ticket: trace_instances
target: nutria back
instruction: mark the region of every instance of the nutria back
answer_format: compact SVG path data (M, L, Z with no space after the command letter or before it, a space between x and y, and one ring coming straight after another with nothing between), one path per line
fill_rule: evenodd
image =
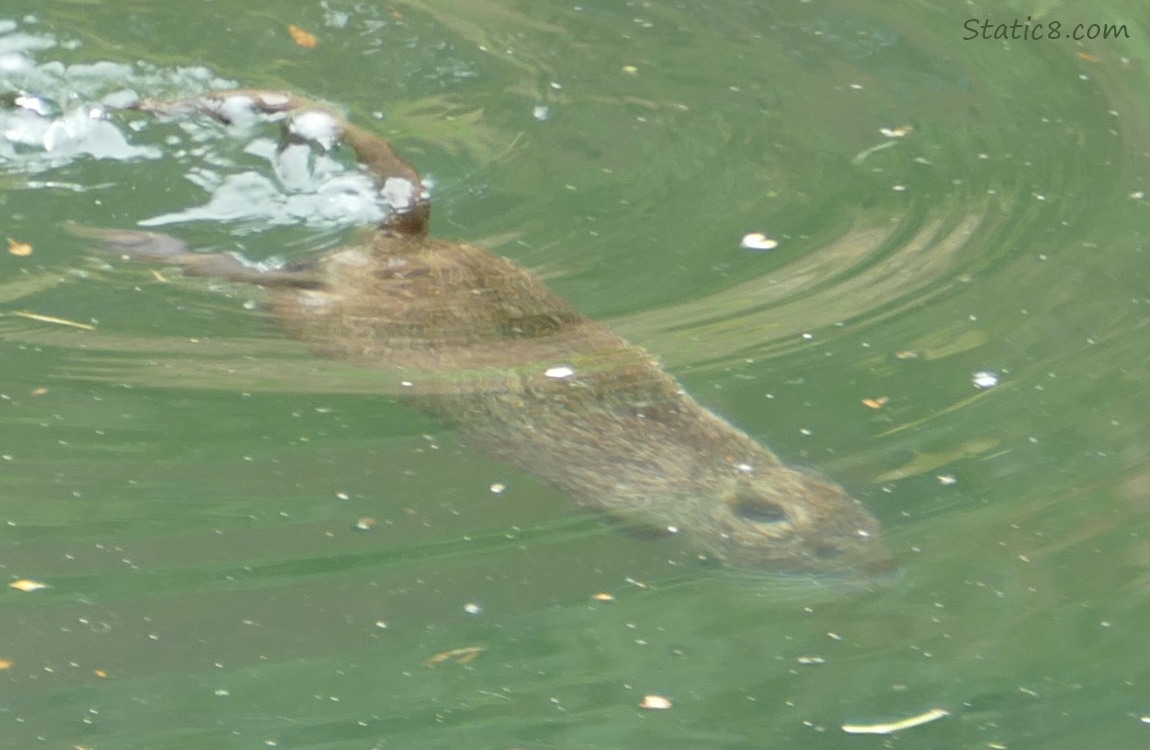
M365 232L358 242L281 271L259 271L228 256L191 252L176 238L147 232L81 229L129 257L178 265L188 273L255 283L269 288L271 309L284 327L316 353L374 368L422 409L461 427L470 442L493 456L549 482L582 507L604 511L632 525L679 535L697 556L732 566L818 571L885 568L890 563L875 518L837 485L783 465L773 453L690 398L650 355L574 309L533 274L481 247L432 238L427 233L430 206L418 175L385 140L351 124L324 105L283 93L250 90L213 93L171 102L141 102L137 108L173 117L199 112L226 121L237 108L287 114L288 136L314 138L316 131L333 133L350 146L380 181L393 213L382 225Z

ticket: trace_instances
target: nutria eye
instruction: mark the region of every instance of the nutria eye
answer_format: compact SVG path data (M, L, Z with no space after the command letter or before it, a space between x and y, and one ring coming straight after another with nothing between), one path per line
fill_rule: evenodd
M787 521L788 517L783 508L775 504L756 498L752 500L739 500L733 507L735 514L744 519L761 524L774 524Z

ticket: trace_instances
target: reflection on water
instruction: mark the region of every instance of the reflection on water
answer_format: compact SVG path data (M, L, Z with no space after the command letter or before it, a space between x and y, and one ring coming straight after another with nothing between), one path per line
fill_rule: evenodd
M321 46L305 53L239 3L151 11L59 6L36 20L0 20L0 175L8 236L33 244L35 254L0 265L0 307L92 323L91 332L6 315L0 319L0 486L5 523L0 562L11 577L44 580L52 589L8 596L7 735L29 745L368 747L482 744L500 747L840 747L840 724L892 720L943 706L952 716L899 734L900 745L1070 748L1143 742L1148 512L1146 157L1150 144L1145 43L960 43L964 11L916 3L784 6L729 2L696 9L585 3L576 8L463 2L283 7L281 17L317 31ZM892 579L851 586L810 579L751 581L666 565L662 541L631 542L590 517L566 515L562 498L463 447L436 425L393 404L365 372L311 358L252 313L248 294L90 261L57 227L64 218L107 227L178 217L174 231L199 246L235 246L257 260L336 244L356 171L310 150L288 165L268 158L268 132L153 124L108 114L138 94L170 95L236 83L290 86L344 104L380 132L410 140L405 152L437 176L438 234L462 238L511 237L496 250L543 270L565 296L662 357L694 392L781 452L840 477L879 514L902 570ZM325 173L334 180L325 209L288 207ZM488 649L474 663L423 666L435 654L473 645ZM780 239L778 250L754 255L737 247L749 231ZM635 707L647 692L670 696L673 710L646 714ZM976 391L972 373L994 370L1000 385ZM370 533L353 529L365 515L380 522ZM289 225L320 221L324 236ZM1120 2L1106 16L1137 15ZM1054 4L1045 15L1081 15Z

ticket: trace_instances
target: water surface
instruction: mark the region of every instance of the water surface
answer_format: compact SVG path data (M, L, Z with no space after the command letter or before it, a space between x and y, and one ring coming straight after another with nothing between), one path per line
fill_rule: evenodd
M0 728L14 747L148 747L836 748L884 743L839 729L944 708L951 716L897 736L900 747L1131 748L1146 744L1150 561L1147 219L1147 23L1135 2L1085 10L1068 3L972 8L909 2L543 4L526 2L280 3L271 11L232 1L156 5L123 1L9 7L0 18L0 201L4 235L33 246L33 255L0 257L0 566L7 577L50 584L32 594L8 589L1 617ZM656 353L696 397L796 463L840 480L880 518L901 570L892 578L858 581L739 575L667 564L674 540L635 540L538 483L469 451L442 425L409 409L360 370L312 358L259 313L259 292L105 262L64 230L67 219L99 226L155 225L200 247L234 249L269 263L332 248L380 209L348 160L308 153L277 163L275 130L153 121L112 110L138 96L173 96L228 85L285 87L330 101L393 141L434 183L435 233L478 242L539 271L573 303ZM1126 23L1129 39L964 42L965 20ZM739 248L750 231L779 240L770 253ZM314 50L291 43L288 23L317 34ZM668 712L637 708L650 692L673 700ZM481 646L469 664L434 655ZM19 316L26 312L84 324L88 329Z

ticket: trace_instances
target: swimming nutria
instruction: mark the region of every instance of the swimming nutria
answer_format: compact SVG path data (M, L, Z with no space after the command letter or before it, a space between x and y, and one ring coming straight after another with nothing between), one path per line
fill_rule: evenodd
M889 563L876 520L838 486L782 465L774 454L688 397L646 352L576 311L531 273L481 247L428 237L429 203L418 173L384 139L348 122L328 106L286 93L238 89L169 101L140 101L134 108L168 117L202 113L227 123L252 112L284 115L286 138L345 141L380 182L392 213L356 243L282 270L258 270L229 255L196 253L174 237L149 232L81 229L125 256L179 266L187 273L253 283L269 288L272 310L287 329L318 354L378 368L423 409L456 424L485 452L549 482L584 507L599 509L633 524L679 533L699 556L728 565L816 571L884 568Z

